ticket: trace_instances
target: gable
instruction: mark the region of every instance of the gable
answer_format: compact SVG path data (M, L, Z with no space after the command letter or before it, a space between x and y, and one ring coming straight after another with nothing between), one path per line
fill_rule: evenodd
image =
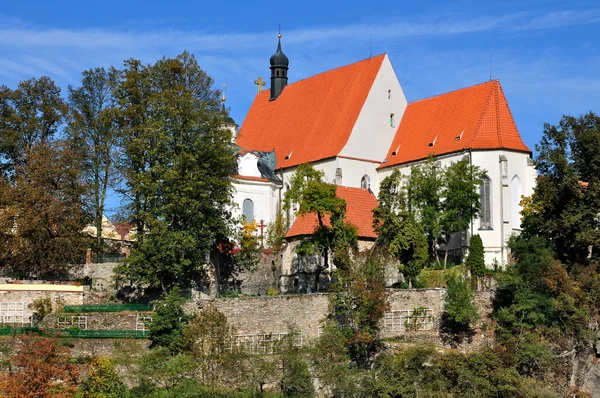
M523 142L518 131L499 82L495 80L415 102L408 105L383 164L379 168L384 168L427 158L430 155L439 155L471 149L507 149L525 152L531 152Z
M345 66L287 85L276 100L269 101L270 94L267 89L257 95L240 129L236 142L240 147L262 151L275 150L278 168L285 168L336 156L341 152L347 142L384 59L384 54Z

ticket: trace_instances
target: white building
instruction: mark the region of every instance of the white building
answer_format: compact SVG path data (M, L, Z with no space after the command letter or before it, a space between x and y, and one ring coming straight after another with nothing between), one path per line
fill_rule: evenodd
M271 58L271 89L258 93L236 137L236 143L243 149L239 157L235 201L246 216L269 223L274 220L290 179L298 165L307 163L324 172L327 180L341 186L368 189L377 195L380 182L396 168L408 173L411 166L434 154L443 165L465 158L486 171L486 179L481 188L482 200L482 215L473 221L467 235L480 233L484 245L487 264L507 262L507 239L520 229L520 195L531 195L536 177L530 150L522 140L513 119L499 81L495 80L414 102L408 103L387 54L383 54L313 76L287 85L289 59L282 53L280 42L277 51Z

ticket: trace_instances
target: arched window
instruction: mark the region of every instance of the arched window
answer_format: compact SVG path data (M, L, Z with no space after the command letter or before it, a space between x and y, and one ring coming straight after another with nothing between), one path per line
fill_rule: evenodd
M521 208L520 204L523 191L521 182L519 176L515 175L512 180L510 186L510 211L511 223L512 229L521 229L521 213L520 215Z
M394 113L390 113L390 127L395 127L395 122L394 115L395 117Z
M369 189L370 185L370 179L368 175L364 175L361 180L361 188L364 189Z
M484 176L482 182L480 186L480 201L481 205L480 212L480 229L492 229L492 222L491 199L491 181L488 176Z
M250 222L254 220L254 204L252 200L250 199L245 199L243 202L242 210L243 214L243 217L246 222Z

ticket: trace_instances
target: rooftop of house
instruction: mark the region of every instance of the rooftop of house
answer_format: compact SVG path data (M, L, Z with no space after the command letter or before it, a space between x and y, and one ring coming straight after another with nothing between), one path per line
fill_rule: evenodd
M346 222L354 225L357 229L358 238L364 238L373 239L377 237L372 224L373 217L372 213L378 204L377 198L366 189L337 186L336 191L337 196L346 200ZM309 235L313 234L318 226L318 220L317 215L313 213L303 215L299 215L294 222L286 235L286 238L291 238ZM329 218L325 217L325 224L329 226Z

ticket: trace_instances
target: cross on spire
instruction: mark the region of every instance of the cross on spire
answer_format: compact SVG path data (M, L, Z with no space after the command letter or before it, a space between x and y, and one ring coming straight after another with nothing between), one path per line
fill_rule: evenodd
M254 81L254 84L256 84L258 89L258 93L261 93L263 89L263 85L264 87L266 83L263 80L261 76L259 76L257 80Z

